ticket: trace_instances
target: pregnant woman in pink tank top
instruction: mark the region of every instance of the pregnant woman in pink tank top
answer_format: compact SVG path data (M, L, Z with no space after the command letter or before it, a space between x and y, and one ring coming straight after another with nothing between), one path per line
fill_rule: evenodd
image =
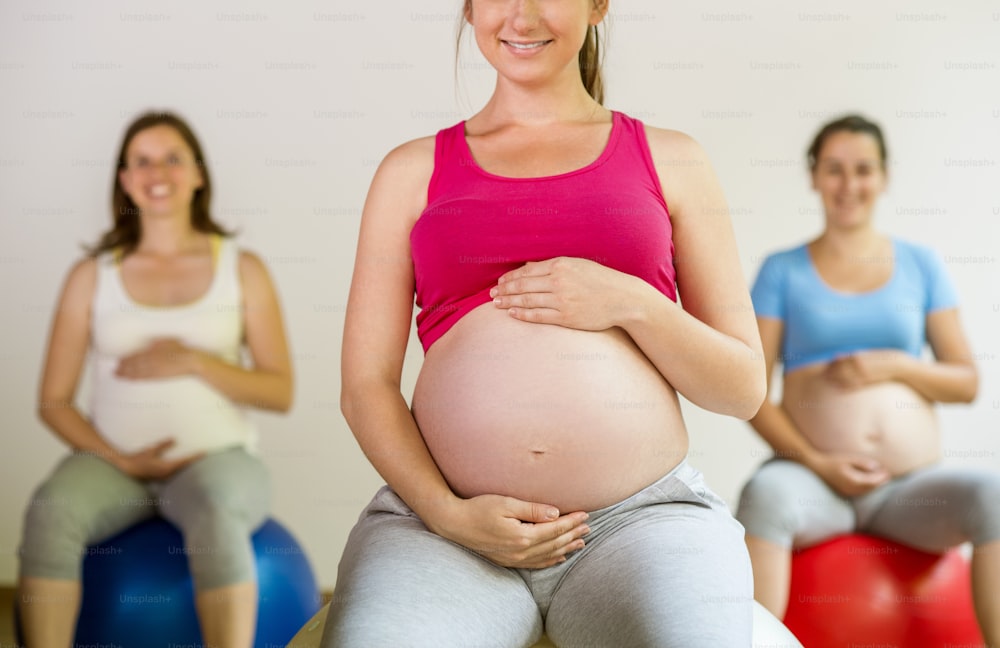
M395 148L378 168L364 209L343 342L343 411L361 447L387 483L364 512L347 543L324 636L324 646L528 646L544 632L559 645L708 647L749 645L752 589L742 530L686 459L688 438L677 394L709 410L746 419L756 412L765 390L760 344L724 198L703 149L683 133L653 128L602 105L597 29L609 8L607 0L506 1L468 0L463 15L497 77L494 93L482 110L459 124ZM411 403L400 392L400 376L415 305L425 357Z

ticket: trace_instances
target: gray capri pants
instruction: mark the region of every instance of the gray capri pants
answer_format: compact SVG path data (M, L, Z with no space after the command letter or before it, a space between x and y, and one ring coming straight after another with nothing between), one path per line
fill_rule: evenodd
M976 546L1000 540L1000 474L938 465L919 469L897 478L859 497L847 498L836 493L817 475L807 467L790 460L772 459L761 466L743 490L736 517L745 526L747 534L786 547L809 547L834 536L856 531L893 540L929 552L941 552L965 542L971 542Z
M569 555L564 563L542 569L502 568L476 553L431 532L393 491L384 486L364 511L347 542L322 642L325 648L486 648L514 648L533 645L545 630L553 641L563 648L749 648L752 638L752 576L742 530L719 497L707 489L700 473L684 461L664 477L620 503L590 513L585 548Z
M182 532L196 589L200 591L255 580L255 559L250 535L265 520L269 506L269 477L262 462L242 448L232 448L207 455L162 481L140 481L127 476L109 463L93 455L73 454L63 460L34 494L27 508L21 550L20 573L22 577L73 580L80 578L84 548L102 541L158 513L178 527Z

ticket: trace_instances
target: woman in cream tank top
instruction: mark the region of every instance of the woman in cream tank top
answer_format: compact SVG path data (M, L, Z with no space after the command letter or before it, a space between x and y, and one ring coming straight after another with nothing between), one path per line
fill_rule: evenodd
M199 142L185 122L173 115L159 112L142 115L127 128L119 154L113 193L113 224L87 256L69 271L54 317L40 389L39 413L44 424L72 449L34 494L26 512L20 557L19 592L21 622L27 645L60 648L72 645L81 596L80 571L85 548L158 513L182 531L196 590L195 602L205 645L247 648L254 638L258 593L250 534L266 519L269 497L268 475L255 450L255 431L243 411L248 406L287 412L292 400L292 372L277 295L263 262L253 254L239 250L210 215L211 183ZM89 412L76 407L76 391L89 355L91 390Z

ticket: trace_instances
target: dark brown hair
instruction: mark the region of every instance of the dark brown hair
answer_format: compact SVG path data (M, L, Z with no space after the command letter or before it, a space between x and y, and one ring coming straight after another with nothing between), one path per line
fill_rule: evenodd
M95 245L87 250L91 256L96 256L106 251L118 249L124 257L138 246L141 235L141 224L138 208L125 191L118 173L127 167L126 156L131 140L139 133L150 128L163 125L174 129L181 137L192 152L203 179L202 186L195 191L191 203L191 225L197 231L227 236L231 234L213 220L210 213L211 181L203 152L199 142L192 130L185 121L176 115L168 112L147 112L135 119L126 129L118 156L114 176L112 199L112 228L104 233Z
M602 72L604 51L601 45L601 37L597 26L588 26L586 37L578 58L581 79L586 90L591 97L599 103L603 105L604 97L604 85ZM456 41L456 62L460 49L461 39L466 23L466 15L470 7L471 0L465 0L459 20Z
M847 132L868 134L875 139L879 149L881 165L885 168L888 157L887 149L881 129L877 124L857 114L844 116L824 125L815 137L807 152L807 159L810 171L815 170L825 140L831 135L838 132Z

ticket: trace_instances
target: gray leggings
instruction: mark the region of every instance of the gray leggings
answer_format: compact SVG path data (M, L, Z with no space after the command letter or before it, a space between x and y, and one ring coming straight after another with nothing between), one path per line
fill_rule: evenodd
M86 546L100 542L158 513L179 527L183 535L195 586L200 591L249 581L255 579L255 561L250 535L266 518L269 501L268 475L261 461L240 447L207 455L163 481L149 482L135 480L103 460L91 455L74 454L64 459L34 494L27 508L21 551L20 573L22 577L73 580L80 579L83 550Z
M987 472L936 465L914 471L891 481L860 497L846 498L837 494L815 473L797 462L777 459L765 463L744 488L736 518L745 526L747 534L787 547L807 547L837 535L857 531L889 539L930 552L940 552L965 542L981 545L1000 539L1000 473Z
M322 643L326 648L483 647L514 648L533 645L544 630L560 647L748 648L752 633L752 578L742 530L719 497L707 489L699 472L683 462L662 479L618 504L590 513L587 547L570 555L565 563L538 570L504 568L429 531L393 491L384 486L365 510L350 535L341 563Z

